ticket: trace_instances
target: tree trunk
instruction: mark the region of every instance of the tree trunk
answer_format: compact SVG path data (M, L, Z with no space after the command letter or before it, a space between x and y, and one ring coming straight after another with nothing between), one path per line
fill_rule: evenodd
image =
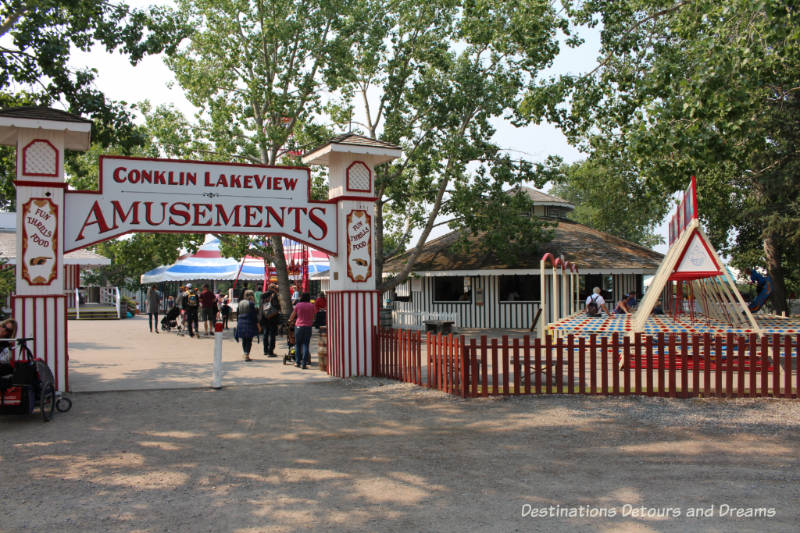
M282 313L291 313L292 309L289 289L290 285L287 265L281 235L271 235L270 237L275 255L275 266L278 279L279 293L279 301Z
M779 238L776 234L770 233L765 237L763 246L766 260L766 266L768 273L771 278L773 288L771 297L773 305L777 313L788 312L786 301L785 281L781 261L783 254L782 247L778 244Z

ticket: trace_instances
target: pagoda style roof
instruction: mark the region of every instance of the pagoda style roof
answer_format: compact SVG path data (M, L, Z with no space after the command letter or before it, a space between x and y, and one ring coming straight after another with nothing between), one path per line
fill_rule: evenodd
M302 161L307 164L328 164L328 154L332 152L346 152L366 155L372 157L376 165L402 156L402 149L398 146L390 143L351 133L346 133L335 137L303 155Z
M90 137L92 121L71 113L42 106L21 106L12 108L0 109L0 144L11 145L16 145L19 130L23 129L59 132L64 133L64 148L70 150L87 150L90 145Z
M24 118L29 119L65 122L84 123L91 124L92 121L75 114L43 106L22 106L13 108L0 109L0 117Z

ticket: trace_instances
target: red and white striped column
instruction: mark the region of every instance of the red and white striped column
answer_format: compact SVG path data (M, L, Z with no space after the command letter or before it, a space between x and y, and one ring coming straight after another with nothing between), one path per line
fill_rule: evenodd
M26 343L36 356L46 362L54 374L56 390L65 391L69 390L68 375L67 336L67 317L66 294L45 296L35 295L12 295L12 305L13 315L18 324L17 338L34 338L34 341Z
M339 377L362 376L373 376L372 364L373 348L372 335L373 327L379 324L379 315L380 295L378 291L330 291L328 299L328 332L329 374Z
M54 375L56 390L68 391L67 318L67 301L65 291L64 247L65 195L66 186L63 165L66 150L87 150L92 122L77 116L55 110L36 108L21 108L0 113L0 130L4 133L1 142L16 146L17 155L16 196L17 216L16 263L15 267L16 289L11 301L13 316L18 325L17 337L34 338L26 344L37 357L46 361Z
M399 157L403 153L399 147L357 135L348 134L336 138L302 158L304 163L326 165L329 169L329 200L337 202L337 255L330 255L330 289L328 295L328 372L337 377L373 376L373 328L379 324L380 296L375 268L375 206L374 167Z

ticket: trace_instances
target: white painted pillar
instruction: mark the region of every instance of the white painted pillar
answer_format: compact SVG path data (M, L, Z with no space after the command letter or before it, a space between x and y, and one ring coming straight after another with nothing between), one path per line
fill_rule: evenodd
M379 325L380 296L375 271L375 166L399 157L402 153L398 147L356 135L343 135L305 156L304 163L327 165L329 172L329 200L336 201L338 208L337 221L338 229L337 255L330 257L330 288L328 292L328 373L340 377L373 376L373 328Z
M67 308L64 278L64 193L66 186L63 167L65 150L86 150L89 146L90 121L55 110L43 108L18 108L0 111L0 143L16 146L17 152L16 200L17 212L16 294L12 298L12 312L19 325L17 337L33 337L34 341L29 345L37 356L47 362L54 374L56 390L67 391L69 387L67 361Z

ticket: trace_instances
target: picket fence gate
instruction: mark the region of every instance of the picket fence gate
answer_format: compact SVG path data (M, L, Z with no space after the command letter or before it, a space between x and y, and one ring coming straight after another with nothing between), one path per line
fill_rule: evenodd
M374 328L373 366L376 376L412 383L465 397L532 394L573 394L640 395L684 398L693 397L760 397L797 398L800 387L800 375L797 371L797 358L800 335L743 336L677 335L604 336L545 338L499 338L432 335L415 331Z

